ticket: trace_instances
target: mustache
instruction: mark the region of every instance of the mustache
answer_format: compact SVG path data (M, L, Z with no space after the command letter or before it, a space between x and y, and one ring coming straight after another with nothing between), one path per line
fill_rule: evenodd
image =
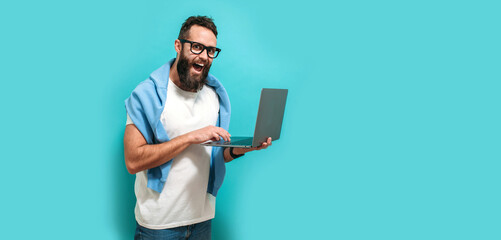
M200 60L198 61L193 61L193 63L200 64L204 64L204 67L208 65L209 61L207 60Z

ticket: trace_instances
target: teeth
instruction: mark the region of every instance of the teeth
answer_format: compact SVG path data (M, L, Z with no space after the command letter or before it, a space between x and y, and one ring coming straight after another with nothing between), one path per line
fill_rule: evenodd
M194 63L202 67L204 66L204 64Z

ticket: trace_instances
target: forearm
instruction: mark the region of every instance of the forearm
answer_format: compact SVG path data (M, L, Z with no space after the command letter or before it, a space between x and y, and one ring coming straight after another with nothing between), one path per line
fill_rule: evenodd
M192 144L190 140L188 135L185 134L172 139L169 141L159 144L145 144L136 148L135 150L130 152L126 152L125 156L127 168L132 175L138 172L159 166L169 161L183 151Z
M126 126L124 137L124 153L126 166L129 173L134 174L141 171L159 166L169 161L183 151L192 144L198 144L210 140L218 140L222 137L225 141L230 139L229 133L225 130L219 127L209 126L181 135L166 142L159 144L148 144L144 137L134 124L130 124Z

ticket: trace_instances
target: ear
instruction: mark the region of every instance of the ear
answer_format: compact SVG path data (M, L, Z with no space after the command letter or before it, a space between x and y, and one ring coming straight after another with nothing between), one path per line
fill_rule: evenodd
M175 42L175 50L177 53L179 55L181 51L181 45L182 43L178 40L180 39L176 39Z

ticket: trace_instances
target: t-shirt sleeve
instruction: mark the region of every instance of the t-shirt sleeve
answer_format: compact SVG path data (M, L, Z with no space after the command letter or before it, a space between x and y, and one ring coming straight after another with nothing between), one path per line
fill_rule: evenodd
M127 112L127 116L126 125L133 124L134 124L130 117L128 113Z

